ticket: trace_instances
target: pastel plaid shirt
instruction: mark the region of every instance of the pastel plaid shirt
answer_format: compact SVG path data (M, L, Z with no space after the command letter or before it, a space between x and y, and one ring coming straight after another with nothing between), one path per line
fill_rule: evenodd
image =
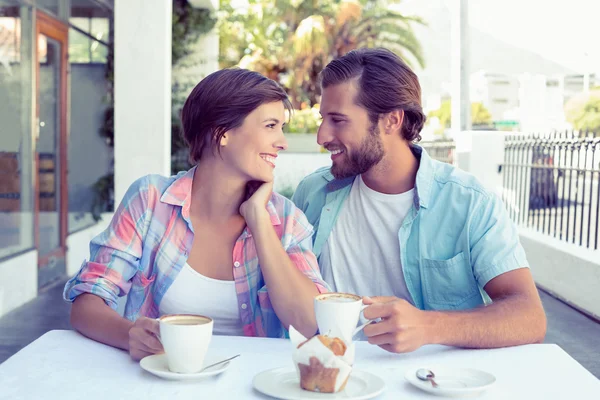
M90 242L90 260L84 262L79 272L67 282L64 291L64 299L71 302L81 293L92 293L102 298L112 308L117 310L117 297L128 295L123 317L133 321L140 316L155 318L159 316L159 306L163 297L186 262L193 240L194 235L190 219L191 190L195 168L169 178L156 175L150 175L137 180L128 190L107 229ZM276 315L269 299L268 290L261 272L254 241L247 226L234 245L232 266L243 329L245 336L286 337L286 331ZM327 292L327 285L322 279L315 256L312 251L312 237L313 229L302 212L289 199L274 193L267 205L272 224L284 248L295 266L314 282L319 292Z

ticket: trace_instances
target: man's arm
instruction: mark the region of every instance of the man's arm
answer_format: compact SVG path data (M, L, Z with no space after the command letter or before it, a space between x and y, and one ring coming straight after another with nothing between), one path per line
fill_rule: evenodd
M521 268L504 273L490 280L484 288L494 302L490 305L466 311L423 311L416 308L406 301L392 297L365 298L365 304L374 304L365 310L365 317L369 319L382 318L382 322L365 327L365 333L369 338L369 342L392 352L407 352L415 350L425 344L440 344L472 348L492 348L542 342L546 331L546 317L536 288L530 272L528 268Z
M490 305L472 310L459 312L432 312L434 324L431 342L463 347L482 348L502 347L533 343L539 343L543 341L546 333L546 316L536 287L529 268L522 268L501 274L490 281L484 288L493 301Z

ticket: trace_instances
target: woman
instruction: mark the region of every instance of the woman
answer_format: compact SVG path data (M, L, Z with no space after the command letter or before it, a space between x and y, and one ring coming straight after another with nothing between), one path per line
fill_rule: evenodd
M171 178L153 175L141 178L130 187L107 229L91 242L91 258L65 286L65 300L72 301L71 323L74 328L92 339L127 350L135 360L162 351L156 317L166 314L187 313L206 315L214 319L215 334L282 337L290 324L307 336L313 335L317 329L313 307L313 297L326 290L312 249L312 228L301 211L281 195L272 193L273 172L278 152L288 147L282 131L286 109L291 110L291 105L284 91L274 82L257 73L239 69L217 71L203 79L192 91L183 108L181 116L184 136L190 148L190 158L196 166ZM123 318L117 312L117 297L128 295Z

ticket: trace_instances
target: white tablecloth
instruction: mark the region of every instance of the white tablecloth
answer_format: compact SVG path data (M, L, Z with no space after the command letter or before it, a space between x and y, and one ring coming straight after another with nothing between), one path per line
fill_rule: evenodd
M72 331L52 331L43 336L0 365L0 399L75 399L79 400L154 399L191 399L195 400L218 399L269 399L252 389L252 378L263 370L285 366L293 367L291 360L291 344L288 340L214 336L209 351L225 356L241 354L240 358L234 360L227 371L218 376L195 382L166 381L147 373L124 352L92 341ZM450 366L482 369L496 375L496 384L479 399L526 400L573 399L600 399L600 381L556 345L543 344L491 350L469 350L440 346L427 346L409 354L392 354L365 342L358 342L355 367L381 376L386 381L386 390L378 399L437 399L413 387L404 380L404 372L410 368L437 364Z

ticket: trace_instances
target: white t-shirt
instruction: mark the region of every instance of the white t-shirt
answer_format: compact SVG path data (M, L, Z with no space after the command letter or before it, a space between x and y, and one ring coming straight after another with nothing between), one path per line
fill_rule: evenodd
M331 233L323 248L319 259L321 271L325 281L331 285L334 291L353 293L362 296L395 296L413 303L406 286L401 263L398 233L405 217L410 210L414 200L414 189L400 194L389 195L374 191L365 184L360 175L355 180Z
M219 335L244 336L243 325L241 321L235 281L218 280L207 277L197 272L186 263L163 297L159 306L159 315L172 314L192 314L208 316L214 320L213 333Z

